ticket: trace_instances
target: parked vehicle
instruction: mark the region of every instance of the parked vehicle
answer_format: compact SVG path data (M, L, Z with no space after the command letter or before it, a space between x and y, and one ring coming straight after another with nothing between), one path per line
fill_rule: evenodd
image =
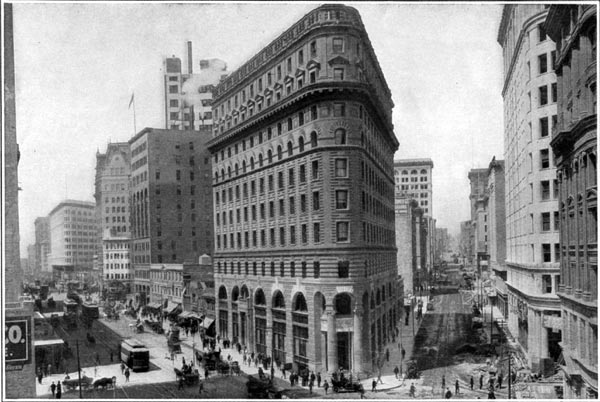
M121 344L121 361L134 371L149 371L149 351L144 344L135 339L126 339Z

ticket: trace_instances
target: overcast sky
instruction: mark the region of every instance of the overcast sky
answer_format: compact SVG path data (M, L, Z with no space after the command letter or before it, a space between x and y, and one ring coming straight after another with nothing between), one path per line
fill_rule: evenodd
M14 7L14 32L17 122L17 140L20 146L19 182L21 189L19 202L22 257L26 257L26 246L34 242L34 219L46 215L64 198L93 201L96 150L104 153L108 142L126 141L134 135L132 111L127 107L131 94L135 91L138 132L143 127L164 128L163 59L174 55L180 57L187 72L186 41L193 41L194 70L199 71L199 59L219 58L227 62L229 72L233 71L319 3L267 4L130 4L16 3ZM344 3L358 8L395 102L393 121L400 147L394 158L431 158L433 162L433 214L438 227L447 227L451 233L458 233L460 221L469 219L469 185L467 174L472 167L487 167L493 155L502 160L503 145L502 78L501 48L496 41L502 6L495 4L438 4Z

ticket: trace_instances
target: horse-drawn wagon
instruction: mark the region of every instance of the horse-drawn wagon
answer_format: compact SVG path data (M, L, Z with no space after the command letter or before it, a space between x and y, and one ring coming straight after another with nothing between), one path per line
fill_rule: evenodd
M73 390L77 388L79 386L80 382L79 383L79 378L72 378L74 379L68 378L70 379L64 379L62 383L65 390L65 391L69 390ZM81 389L89 389L91 385L92 387L93 381L94 383L93 378L85 376L81 376Z

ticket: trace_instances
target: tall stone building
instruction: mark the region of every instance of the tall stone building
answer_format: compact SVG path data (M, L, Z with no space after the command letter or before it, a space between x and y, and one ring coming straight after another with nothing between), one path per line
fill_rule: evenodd
M3 396L10 399L23 398L36 398L35 378L33 319L33 303L20 300L23 276L20 266L20 243L18 204L18 176L19 152L17 141L15 103L14 47L13 36L13 4L3 3L4 30L3 34L4 50L3 54L4 92L3 116L4 130L3 155L4 168L3 172L4 200L3 233L5 242L3 267L2 265L5 286L3 296L4 350L4 364L2 368L4 383Z
M165 60L164 90L165 102L165 129L198 130L204 126L209 126L213 125L212 106L213 90L218 83L226 74L226 63L218 59L208 59L199 61L200 73L193 73L192 42L187 42L188 59L187 74L182 71L181 59L174 56Z
M146 128L129 140L131 152L131 229L132 244L130 252L131 262L134 272L134 289L137 303L148 303L151 288L150 275L150 265L163 263L180 264L186 261L198 261L199 256L213 253L213 227L211 177L211 159L206 144L210 136L210 127L202 127L199 131L169 130Z
M598 399L598 330L597 326L598 304L597 255L598 228L597 223L597 66L597 5L564 5L551 5L545 23L545 29L558 46L554 63L558 86L558 124L553 128L551 144L556 158L558 186L558 204L560 220L560 278L558 293L561 301L563 330L561 367L564 374L564 397Z
M394 179L393 154L399 145L393 133L391 95L358 12L342 5L324 5L310 12L219 84L214 93L214 134L209 146L214 158L213 173L216 251L214 259L218 334L248 346L250 351L265 353L282 363L292 363L296 369L306 367L323 373L336 371L340 367L357 372L371 370L373 361L380 360L383 348L395 327L400 308L394 232Z
M476 263L479 274L483 270L487 270L489 257L488 248L488 224L487 205L488 169L483 168L481 169L471 169L468 174L470 182L471 225L471 238L470 238L472 254L471 259Z
M504 70L504 84L502 94L504 99L506 203L507 257L507 284L509 296L509 328L525 350L532 369L547 371L559 357L562 327L560 301L556 293L559 280L558 207L558 186L554 159L550 149L551 132L557 122L557 85L553 65L556 58L555 45L546 34L544 27L548 6L541 4L510 4L504 6L498 34L498 41L503 50Z
M40 274L40 279L51 279L52 275L52 268L49 262L49 260L51 249L51 241L49 225L49 217L38 217L34 222L35 230L36 266L36 272Z
M427 263L427 239L428 235L427 222L423 215L423 209L419 206L419 202L413 199L401 196L395 198L395 230L397 250L397 262L398 274L403 278L403 292L406 298L419 293L420 286L426 284L428 280Z
M97 152L96 159L95 192L96 208L95 213L98 224L96 259L96 269L100 270L104 282L113 279L124 279L126 286L130 287L133 276L129 259L129 250L123 250L131 237L130 202L131 153L129 143L108 143L106 153ZM104 261L107 254L111 261ZM119 257L115 258L118 249ZM121 256L126 254L127 258Z
M417 201L418 205L423 211L424 215L429 217L433 216L432 189L433 191L432 170L434 166L433 161L429 158L422 158L420 159L403 159L394 161L395 191L397 195L404 195Z

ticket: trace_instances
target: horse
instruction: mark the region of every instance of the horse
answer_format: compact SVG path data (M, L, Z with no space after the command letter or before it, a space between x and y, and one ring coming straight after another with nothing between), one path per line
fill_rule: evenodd
M102 387L104 389L108 388L108 386L113 387L117 386L116 385L116 377L114 376L111 378L105 377L98 379L94 381L93 386L94 390L97 390L98 387Z

